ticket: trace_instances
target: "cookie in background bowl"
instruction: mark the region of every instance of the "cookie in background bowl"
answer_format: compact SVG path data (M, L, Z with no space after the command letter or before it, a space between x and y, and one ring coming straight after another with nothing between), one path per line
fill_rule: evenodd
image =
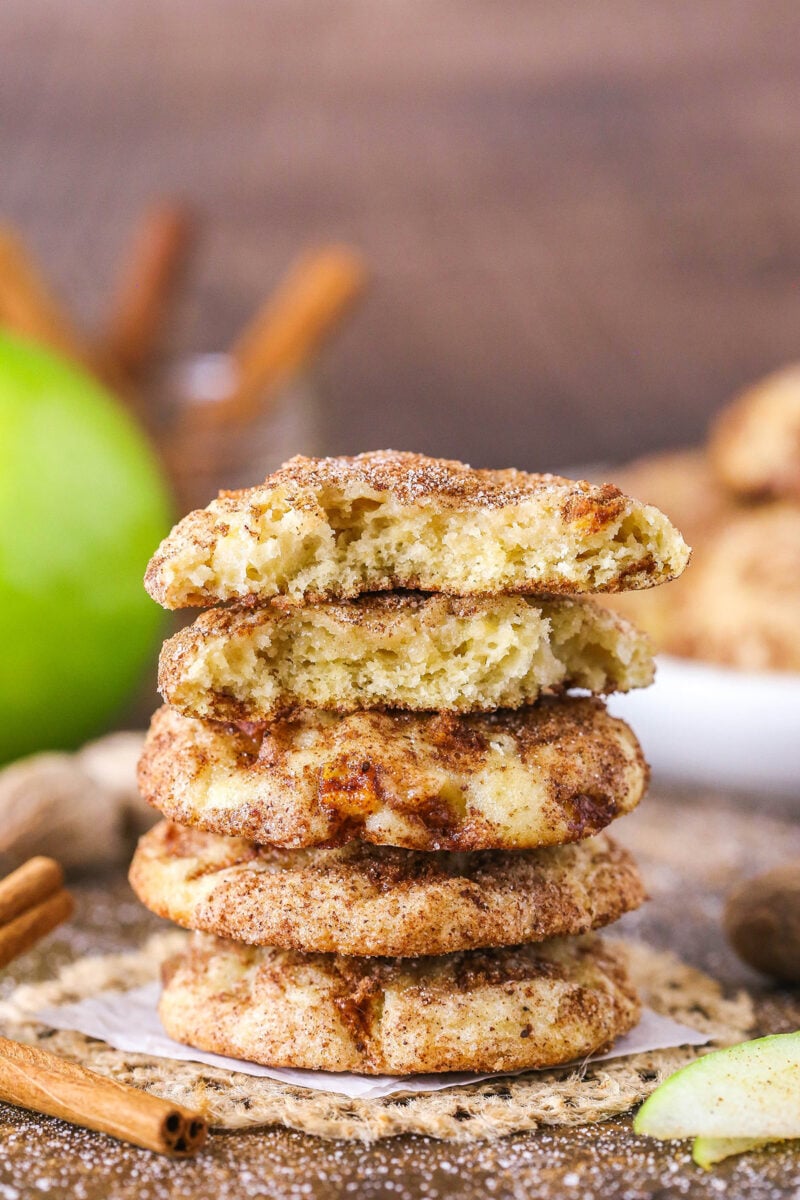
M751 499L773 499L788 498L800 503L800 364L792 364L767 376L735 398L710 425L709 456L714 470L721 483L734 494Z

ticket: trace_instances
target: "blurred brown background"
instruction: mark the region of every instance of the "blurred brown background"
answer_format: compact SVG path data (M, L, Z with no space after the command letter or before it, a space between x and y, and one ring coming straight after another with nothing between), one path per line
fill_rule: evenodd
M323 363L328 450L336 452L386 445L535 468L623 457L700 438L709 414L735 387L800 352L800 5L726 0L590 3L445 0L420 5L366 0L127 0L5 0L2 11L0 211L20 225L66 299L88 320L96 320L131 224L153 193L178 193L194 204L205 229L170 342L173 351L224 347L300 248L332 237L361 247L375 270L371 294Z

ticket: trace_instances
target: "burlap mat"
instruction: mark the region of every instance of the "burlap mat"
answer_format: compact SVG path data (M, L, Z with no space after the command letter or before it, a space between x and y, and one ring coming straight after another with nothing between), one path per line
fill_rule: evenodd
M500 1079L438 1092L359 1101L203 1065L125 1053L77 1033L51 1030L32 1020L31 1014L44 1006L77 1000L107 989L127 989L155 979L161 960L178 947L185 935L173 932L152 937L139 952L80 959L67 966L53 982L19 987L0 1008L0 1021L6 1034L16 1040L41 1044L98 1072L203 1112L214 1127L235 1129L277 1124L323 1137L373 1141L407 1132L463 1142L492 1138L545 1125L578 1125L605 1119L625 1111L645 1098L664 1077L707 1050L745 1039L754 1019L751 1002L745 994L726 1000L713 980L670 955L639 944L629 944L631 972L644 1000L651 1008L708 1034L712 1040L707 1047L667 1049L597 1064Z

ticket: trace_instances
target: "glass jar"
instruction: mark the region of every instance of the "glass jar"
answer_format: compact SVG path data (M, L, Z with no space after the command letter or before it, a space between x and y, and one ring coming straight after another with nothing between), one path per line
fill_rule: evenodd
M233 360L227 354L202 354L184 360L171 370L168 382L170 423L174 434L170 437L169 463L181 513L206 505L222 489L236 489L257 484L294 454L316 455L322 453L319 414L315 390L306 376L295 376L277 391L265 394L264 401L249 419L210 424L204 418L203 407L221 402L236 382Z

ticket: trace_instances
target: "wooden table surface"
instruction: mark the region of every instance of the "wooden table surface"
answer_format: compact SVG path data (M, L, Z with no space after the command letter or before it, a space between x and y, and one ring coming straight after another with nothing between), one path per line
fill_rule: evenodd
M5 0L0 9L0 154L0 212L20 224L68 301L88 320L99 321L115 265L141 205L156 192L178 192L197 208L205 229L168 342L172 352L223 347L302 245L343 238L362 248L375 270L372 295L324 362L326 449L336 452L391 446L535 469L579 462L620 461L647 448L694 440L731 389L798 353L800 346L800 7L792 0L614 0L539 0L442 0L418 6L362 0L126 0Z
M721 1164L712 1174L691 1165L688 1143L663 1144L632 1135L628 1118L573 1130L547 1129L490 1143L457 1145L408 1136L372 1146L323 1141L278 1129L212 1135L208 1149L195 1161L174 1163L97 1135L0 1105L0 1197L5 1200L41 1200L42 1195L77 1197L82 1200L159 1200L163 1198L237 1200L266 1196L275 1199L435 1200L439 1196L466 1200L562 1200L566 1196L601 1200L688 1197L692 1200L787 1200L798 1197L800 1157L795 1143ZM757 996L759 1031L776 1033L800 1026L800 995L764 989L727 949L719 925L722 897L735 881L800 851L800 829L794 812L770 812L760 797L745 798L662 792L647 799L636 814L618 823L617 833L638 855L651 896L650 903L621 922L624 934L671 948L730 987L749 986ZM50 977L58 965L79 954L110 952L135 945L160 922L143 912L119 874L79 885L80 908L73 925L5 974L0 990L6 994L17 980Z

